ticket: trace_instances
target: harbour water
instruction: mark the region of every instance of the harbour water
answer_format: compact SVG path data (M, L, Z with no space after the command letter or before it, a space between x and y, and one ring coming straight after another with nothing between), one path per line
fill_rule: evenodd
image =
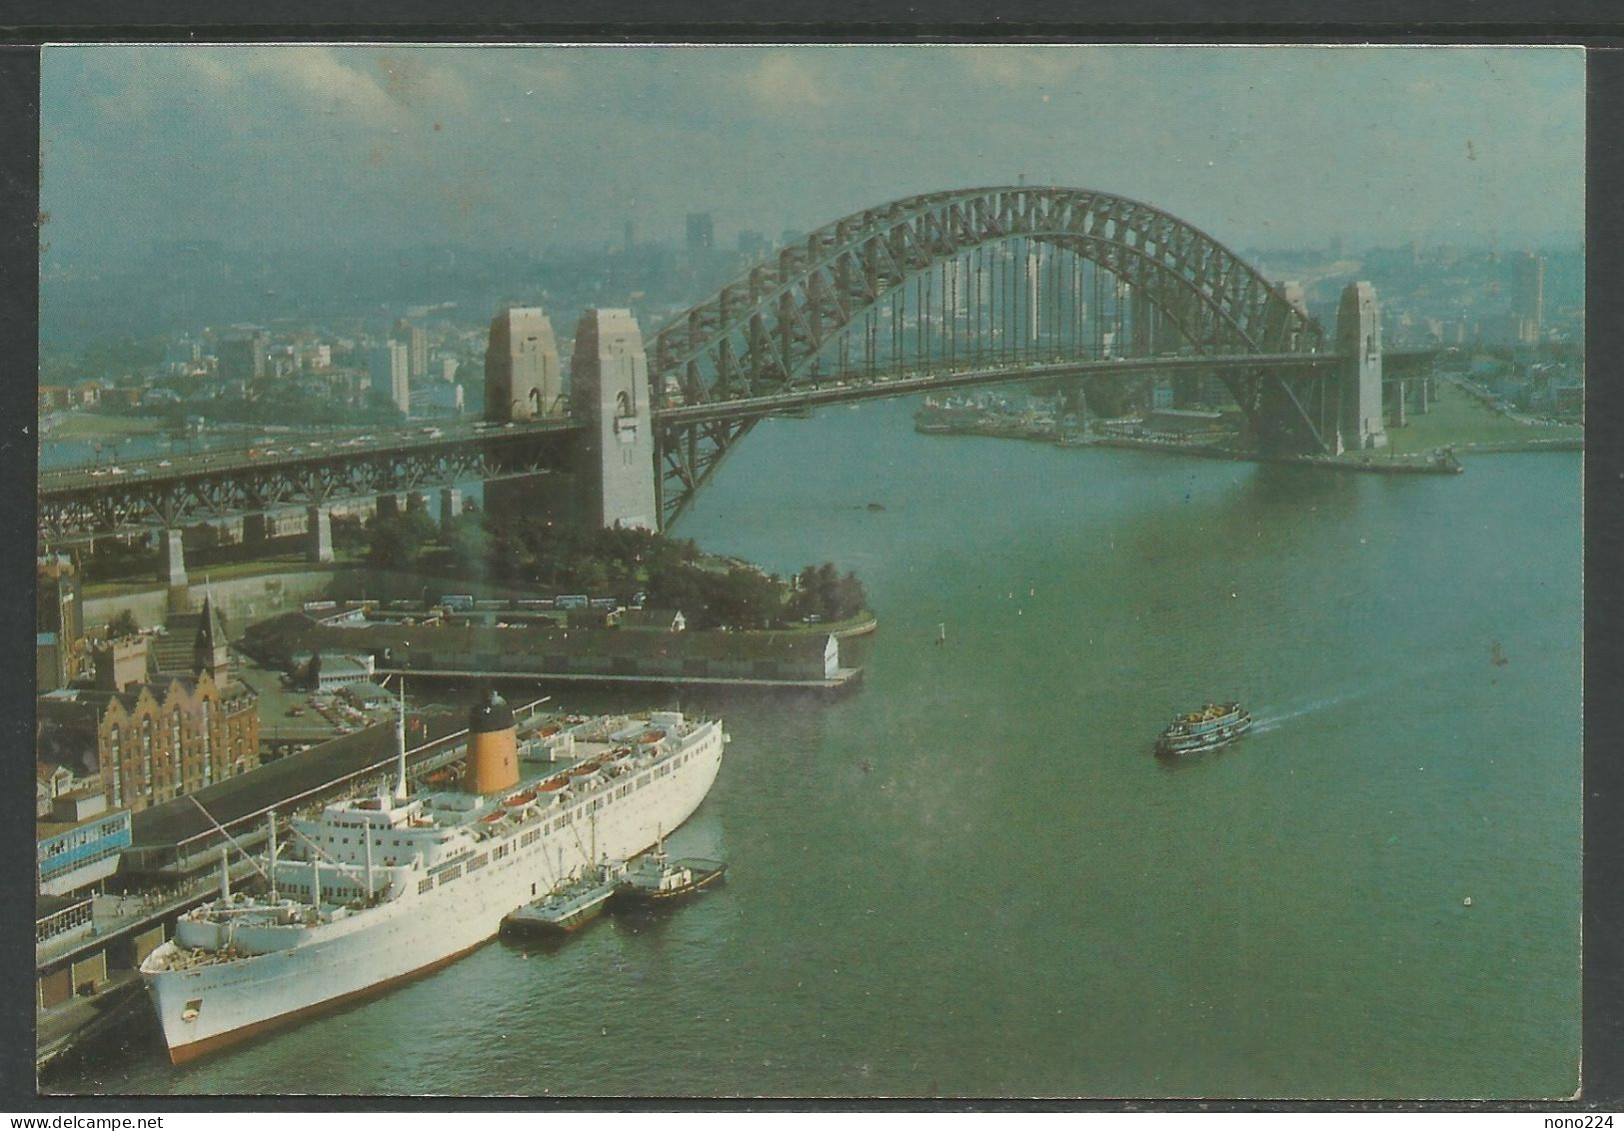
M784 573L828 559L862 577L882 627L863 643L866 682L843 699L685 692L682 707L722 714L734 739L710 800L667 844L673 853L728 860L728 886L652 921L600 921L560 948L499 941L388 995L183 1068L170 1067L155 1034L53 1086L70 1091L196 1094L335 1093L614 1096L930 1096L1559 1097L1576 1090L1579 1054L1581 455L1566 453L1475 458L1461 477L1371 476L913 433L907 401L765 422L740 447L676 533ZM1241 744L1203 756L1159 761L1150 747L1173 713L1218 698L1244 700L1258 724ZM575 710L651 704L645 694L565 694Z

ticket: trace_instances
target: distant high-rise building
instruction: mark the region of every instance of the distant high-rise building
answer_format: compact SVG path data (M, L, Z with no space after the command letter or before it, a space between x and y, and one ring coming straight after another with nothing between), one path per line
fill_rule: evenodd
M77 567L70 557L54 554L37 559L37 619L38 657L37 672L41 691L64 686L78 673L78 652L84 636L82 599Z
M554 414L560 411L562 387L558 352L550 320L539 307L511 307L502 312L491 322L485 362L485 416L492 421L520 420Z
M686 219L686 245L689 252L704 252L714 248L714 227L713 218L710 213L689 213Z
M382 346L372 351L370 362L372 388L375 393L387 391L391 403L403 414L409 413L409 351L406 343L392 339Z
M233 336L220 341L217 350L219 376L227 380L245 382L257 381L265 377L268 348L268 337L265 331L257 329L240 329Z
M412 379L426 377L428 370L428 344L426 331L422 326L408 326L404 341L408 348L408 372Z
M1511 307L1513 316L1519 321L1517 339L1524 342L1538 342L1543 328L1543 288L1546 262L1544 258L1526 252L1511 259Z

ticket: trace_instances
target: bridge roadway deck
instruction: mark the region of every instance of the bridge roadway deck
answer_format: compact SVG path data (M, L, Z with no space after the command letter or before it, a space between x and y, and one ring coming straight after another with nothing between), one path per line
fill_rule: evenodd
M927 374L894 377L884 373L822 382L789 392L663 408L653 414L657 425L674 425L766 415L796 409L933 392L937 390L1078 376L1140 375L1156 372L1212 371L1233 368L1266 368L1274 366L1320 369L1334 367L1341 359L1332 354L1256 354L1252 355L1127 358L1083 362L1068 360L1034 362L1015 367L1004 366L990 369L934 370Z
M114 488L139 477L149 487L165 486L204 476L223 476L242 471L263 472L306 466L361 463L396 454L437 453L472 443L486 446L571 430L578 425L568 417L495 426L482 421L448 422L430 428L356 430L350 433L315 432L286 434L262 444L212 449L153 460L129 461L116 472L96 465L83 465L40 472L38 486L42 499L60 492L87 487Z
M118 468L84 466L41 472L38 484L41 529L59 535L193 521L534 473L550 469L543 451L582 425L570 416L497 425L481 421L447 422L415 429L376 429L351 435L284 433L271 446L220 449L128 463ZM1280 368L1324 370L1339 364L1339 355L1322 353L1124 358L1090 361L1039 359L1013 365L915 373L882 371L813 380L785 392L659 408L653 412L655 427L667 430L711 421L752 419L784 411L984 385L1071 377ZM1432 350L1385 355L1390 380L1401 380L1434 356Z

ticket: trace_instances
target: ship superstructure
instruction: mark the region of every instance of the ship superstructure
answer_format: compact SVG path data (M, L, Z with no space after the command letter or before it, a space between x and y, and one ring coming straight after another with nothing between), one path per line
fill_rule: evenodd
M1200 752L1215 749L1237 740L1249 730L1252 724L1250 713L1238 701L1220 704L1208 703L1197 711L1180 715L1159 737L1156 749L1159 754L1179 754Z
M181 1061L449 962L495 935L504 916L548 891L592 871L606 860L630 858L685 821L707 795L719 768L726 739L720 721L689 719L679 712L564 719L549 725L520 753L511 711L493 692L473 709L461 788L408 794L402 722L395 789L328 805L316 816L290 820L291 842L279 851L273 828L264 895L232 894L224 877L221 896L179 919L174 938L150 954L141 967L174 1062Z

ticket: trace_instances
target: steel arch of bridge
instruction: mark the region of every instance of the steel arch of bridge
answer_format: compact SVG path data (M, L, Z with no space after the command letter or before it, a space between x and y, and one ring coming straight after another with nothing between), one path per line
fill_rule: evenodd
M656 332L646 348L654 404L661 405L668 378L674 378L687 405L769 395L804 384L815 357L854 323L919 276L978 247L1019 239L1049 244L1096 263L1139 293L1169 321L1199 355L1316 354L1326 345L1323 329L1247 263L1206 233L1154 206L1112 194L1064 187L1005 186L923 194L857 213L816 230ZM754 423L748 418L660 428L662 511L674 518L715 470L724 454ZM1321 444L1309 409L1286 383L1268 391L1256 376L1223 378L1256 425L1265 401L1292 402L1300 423Z

